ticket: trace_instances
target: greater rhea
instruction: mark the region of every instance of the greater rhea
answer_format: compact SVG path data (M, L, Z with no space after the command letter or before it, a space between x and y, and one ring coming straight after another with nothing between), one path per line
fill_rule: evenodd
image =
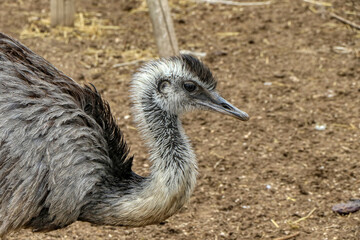
M248 115L232 105L216 92L216 81L208 68L195 57L184 55L152 61L143 66L133 77L131 86L134 116L150 150L151 173L146 177L139 176L131 170L132 159L122 134L111 113L108 105L93 86L81 86L20 43L4 34L0 34L0 237L19 228L31 228L35 231L48 231L64 227L78 220L99 224L126 226L142 226L161 222L175 213L187 202L195 186L197 171L197 162L179 118L185 112L196 109L211 110L232 116L241 120L248 120Z

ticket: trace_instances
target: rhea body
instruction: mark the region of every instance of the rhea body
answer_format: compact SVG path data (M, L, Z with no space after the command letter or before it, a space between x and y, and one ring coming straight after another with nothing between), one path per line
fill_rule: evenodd
M195 186L197 171L197 165L194 153L184 132L179 117L187 111L196 109L211 110L230 115L241 120L248 120L248 115L230 104L216 92L216 81L208 68L196 58L186 55L153 61L145 65L132 77L132 94L134 117L149 148L150 160L152 164L150 176L144 177L140 176L131 171L132 159L122 134L111 113L108 105L101 97L94 87L81 86L20 43L4 34L0 34L0 236L20 228L31 228L37 231L48 231L64 227L78 220L99 224L134 226L141 226L161 222L175 213L187 202Z

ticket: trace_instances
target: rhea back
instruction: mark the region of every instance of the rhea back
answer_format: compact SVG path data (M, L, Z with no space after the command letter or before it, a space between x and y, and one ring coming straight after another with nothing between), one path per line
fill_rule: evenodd
M186 55L152 61L141 68L132 78L132 95L135 118L148 145L152 164L150 177L140 177L131 170L132 160L122 134L111 113L110 108L93 86L81 86L20 43L0 33L0 237L9 231L24 227L30 227L36 230L51 230L63 227L77 220L81 220L99 224L139 226L161 222L175 213L187 202L195 186L197 170L197 162L189 141L181 124L180 116L187 111L197 109L216 111L245 121L249 118L246 113L238 109L220 96L216 89L216 81L207 67L196 58Z
M46 61L18 42L0 33L0 203L0 234L6 228L15 228L25 223L36 228L50 229L62 227L78 219L82 207L86 204L86 196L95 184L110 178L127 178L131 173L131 167L132 159L128 157L128 150L121 133L112 116L108 105L93 87L82 87L59 71ZM12 222L10 227L7 221Z

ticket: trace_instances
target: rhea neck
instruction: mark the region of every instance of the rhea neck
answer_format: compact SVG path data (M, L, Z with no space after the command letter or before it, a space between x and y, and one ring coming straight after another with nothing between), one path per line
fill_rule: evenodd
M192 150L188 139L183 130L179 117L175 114L163 110L157 103L149 89L145 88L148 91L138 91L133 95L135 117L143 137L144 137L149 148L150 162L152 163L150 176L143 178L137 176L133 179L124 180L123 182L106 183L102 185L99 194L94 196L94 201L85 207L79 219L99 224L137 226L142 226L163 221L175 213L188 201L196 183L197 167L195 156Z
M141 97L141 101L137 102L138 106L135 106L136 110L136 120L149 148L150 162L152 163L150 176L147 178L144 191L151 189L153 196L162 192L164 204L169 200L172 201L173 207L180 208L189 198L195 185L197 170L197 166L195 156L192 150L188 139L185 133L178 115L166 111L161 108L155 100L153 95L148 94Z
M150 182L160 176L165 182L165 187L169 188L170 191L176 191L183 187L193 187L188 181L192 179L196 174L196 163L194 154L192 150L188 139L184 131L178 115L166 111L161 108L152 96L145 96L139 104L141 105L136 117L138 124L150 150L150 160L152 163L150 178Z
M142 180L140 183L134 183L130 181L125 194L120 192L113 195L113 200L107 200L106 206L101 205L102 209L98 212L104 217L98 217L97 222L114 225L141 226L156 223L163 221L178 211L188 200L194 188L196 180L197 168L196 160L188 139L185 134L178 116L167 112L160 108L150 93L142 94L138 91L135 97L135 103L134 107L136 120L149 148L150 162L152 163L150 175Z

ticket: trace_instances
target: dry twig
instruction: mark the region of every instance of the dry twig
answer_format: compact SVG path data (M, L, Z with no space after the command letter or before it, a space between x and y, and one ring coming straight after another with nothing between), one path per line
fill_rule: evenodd
M288 224L293 228L298 228L298 225L296 225L300 222L305 220L311 216L316 209L315 207L314 209L310 211L310 213L303 217L295 221L289 221Z
M272 2L271 1L257 2L238 2L227 0L198 0L196 1L203 2L204 2L216 4L224 4L238 6L253 6L268 5Z
M355 23L348 20L335 14L336 13L330 13L330 16L346 24L350 25L350 26L359 30L360 30L360 25L355 24Z
M206 57L207 53L205 52L199 52L187 50L180 50L180 54L188 54L193 55L197 57Z
M299 234L300 236L300 232L296 232L296 233L286 236L274 239L277 240L287 240L298 236Z
M330 7L333 5L330 3L321 1L307 0L302 0L305 2L313 4L323 6Z
M275 220L271 219L271 221L276 228L279 228L279 226L276 222Z

